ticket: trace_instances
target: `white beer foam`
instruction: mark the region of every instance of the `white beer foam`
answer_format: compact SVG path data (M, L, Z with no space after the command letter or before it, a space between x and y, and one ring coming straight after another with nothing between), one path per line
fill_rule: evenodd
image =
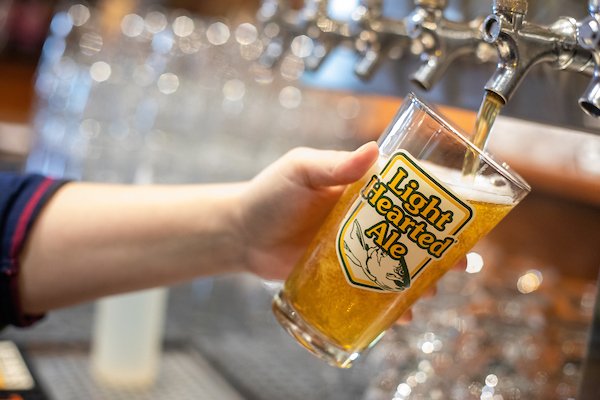
M477 176L474 181L471 177L462 175L462 171L445 167L425 161L417 160L418 164L430 175L434 177L439 182L456 194L460 198L465 200L496 204L509 205L515 204L515 194L508 179L499 174L494 175L490 177L482 176ZM385 167L390 158L386 157L379 157L378 164L380 170Z
M495 174L491 176L476 176L474 180L471 176L464 176L462 171L456 170L425 162L420 162L421 166L441 183L448 187L462 199L467 200L496 204L513 205L516 197L509 180L500 174Z

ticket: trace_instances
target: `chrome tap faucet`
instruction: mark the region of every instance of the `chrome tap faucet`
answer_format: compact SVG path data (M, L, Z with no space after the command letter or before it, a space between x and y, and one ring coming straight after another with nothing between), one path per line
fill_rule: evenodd
M346 41L354 41L355 33L352 24L345 22L337 21L329 17L328 12L329 0L310 0L304 8L304 18L307 24L306 29L308 36L312 38L315 44L315 50L312 55L305 60L306 67L310 70L314 70L318 68L335 47Z
M361 30L356 39L355 45L360 57L355 67L355 71L356 75L363 79L370 79L380 62L393 48L398 50L395 58L400 58L404 50L410 46L411 40L407 31L405 21L386 18L383 15L383 0L363 0L355 13L355 17Z
M550 26L543 26L531 23L526 20L528 4L526 0L494 0L493 7L493 13L486 18L482 28L484 40L496 47L499 59L497 69L485 86L486 90L493 92L502 98L505 103L509 101L517 88L531 68L538 64L545 63L550 65L557 69L575 71L591 75L593 71L594 64L591 52L579 45L577 37L578 25L575 19L568 17L562 17Z
M447 0L415 0L416 8L406 19L407 30L409 35L420 44L422 51L420 56L422 63L418 70L411 77L411 81L424 90L429 90L441 77L450 64L459 57L470 54L475 55L480 62L489 61L493 56L490 46L482 40L480 29L483 19L479 18L469 22L457 22L449 20L444 16L444 10L447 5Z
M295 36L300 34L305 31L305 20L301 11L292 9L288 0L264 0L257 14L257 19L263 26L263 33L265 36L265 48L259 59L259 63L269 68L273 68L278 63Z
M588 6L589 16L582 20L578 25L578 41L581 46L591 51L595 65L593 76L591 82L579 100L579 104L585 112L594 117L600 117L600 0L590 0Z
M290 48L295 38L304 35L309 38L312 44L311 54L303 56L305 67L310 70L317 69L334 47L344 40L352 38L351 28L349 24L337 22L327 16L328 0L315 0L309 1L299 10L292 8L289 0L264 0L258 13L258 18L264 27L264 32L277 31L274 36L268 38L266 47L260 59L262 65L272 68L278 63L286 50ZM274 26L274 29L269 29L269 26Z

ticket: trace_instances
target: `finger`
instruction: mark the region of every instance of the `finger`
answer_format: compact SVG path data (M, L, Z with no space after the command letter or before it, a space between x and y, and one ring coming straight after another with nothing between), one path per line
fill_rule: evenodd
M467 259L464 257L463 257L454 265L453 269L458 271L462 271L466 270L467 264Z
M296 149L289 153L288 157L292 158L291 165L293 169L289 178L300 181L299 183L309 187L315 188L344 185L354 182L362 177L376 160L379 154L377 145L373 142L369 142L353 152L337 151L328 151L304 148Z
M411 322L413 318L412 311L410 308L409 310L405 311L402 315L396 322L396 324L401 325L406 325Z
M433 285L424 292L423 295L424 298L431 298L435 296L437 292L437 287L434 285Z

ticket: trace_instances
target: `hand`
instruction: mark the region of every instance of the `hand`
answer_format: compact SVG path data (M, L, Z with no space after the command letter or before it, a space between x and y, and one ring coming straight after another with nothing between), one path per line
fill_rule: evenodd
M373 141L353 152L335 151L327 151L304 148L292 150L259 174L251 181L242 197L242 201L240 218L242 239L245 244L245 269L267 279L285 279L341 195L345 187L361 178L378 158L378 147Z

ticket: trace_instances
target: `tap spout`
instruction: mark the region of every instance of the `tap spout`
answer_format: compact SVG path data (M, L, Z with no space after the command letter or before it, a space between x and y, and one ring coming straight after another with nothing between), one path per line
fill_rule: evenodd
M526 1L505 1L495 0L494 14L487 17L482 26L483 36L485 41L495 46L498 54L498 64L495 72L485 85L485 89L496 94L508 102L529 71L535 66L542 63L548 64L559 70L570 70L588 74L593 74L593 58L591 52L578 44L577 37L577 22L574 18L562 17L550 26L543 26L527 22L525 18L526 8Z
M591 51L593 56L595 66L592 78L590 83L578 101L581 108L588 114L596 118L600 118L600 0L590 0L588 4L588 11L590 15L578 24L578 41L581 46Z
M312 0L304 7L304 16L307 26L306 31L307 35L313 39L315 46L315 50L312 55L305 60L307 70L317 70L325 60L337 46L347 41L354 42L355 34L352 24L344 21L338 21L330 18L328 14L329 0Z
M593 77L590 83L587 88L578 101L581 108L588 114L599 119L600 115L600 67L596 67Z
M446 2L420 0L416 2L418 6L406 19L408 33L423 49L420 56L421 64L417 71L411 76L411 81L423 90L429 90L439 81L446 70L456 59L464 55L473 54L477 55L481 46L490 46L482 41L480 30L482 20L478 19L468 22L457 22L449 20L444 17L443 12Z
M263 0L260 8L257 14L257 21L264 27L261 41L265 44L264 49L258 60L260 64L268 68L274 68L281 60L286 50L290 45L294 37L300 34L306 30L306 24L301 12L295 9L291 8L289 2L282 0ZM278 34L265 34L264 32L274 31Z
M361 30L357 37L355 46L359 54L359 59L355 66L355 74L360 78L364 80L369 80L377 69L385 56L389 54L392 49L396 49L398 58L402 56L404 49L409 47L410 41L404 21L391 19L383 16L383 0L363 0L360 5L356 14Z
M468 23L458 23L447 20L440 20L434 33L423 30L419 35L421 43L424 44L424 50L421 54L421 65L412 75L410 79L415 84L424 90L430 90L442 77L448 68L454 61L463 56L471 54L477 54L480 48L483 44L480 37L479 30L481 20L475 20Z

